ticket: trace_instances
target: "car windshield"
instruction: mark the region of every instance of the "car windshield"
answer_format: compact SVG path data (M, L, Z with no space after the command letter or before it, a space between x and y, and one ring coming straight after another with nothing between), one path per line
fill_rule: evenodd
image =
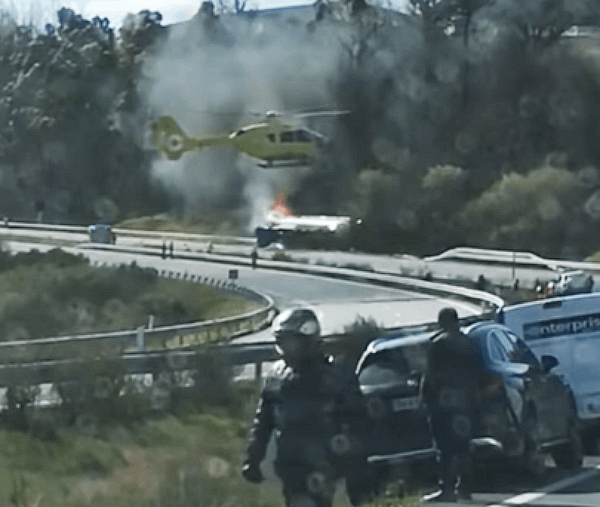
M400 379L406 379L406 375L411 375L417 373L424 373L426 368L426 343L422 343L415 345L413 344L379 351L371 354L364 358L359 374L361 384L369 385L393 383Z
M387 363L374 363L365 367L359 374L359 383L364 386L369 386L392 385L405 381L405 377L408 372L399 370L394 365Z

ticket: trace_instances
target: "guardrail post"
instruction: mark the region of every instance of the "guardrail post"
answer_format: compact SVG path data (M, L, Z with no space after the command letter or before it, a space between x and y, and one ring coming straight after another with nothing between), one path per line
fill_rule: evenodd
M136 342L136 346L138 351L145 351L145 331L144 326L141 326L137 328Z

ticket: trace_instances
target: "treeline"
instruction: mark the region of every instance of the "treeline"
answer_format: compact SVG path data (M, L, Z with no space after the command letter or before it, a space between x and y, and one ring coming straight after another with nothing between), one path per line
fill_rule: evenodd
M596 142L600 121L600 62L597 57L600 6L592 0L502 0L410 0L410 14L400 14L356 0L343 3L318 0L308 20L300 15L262 16L256 12L216 12L212 3L204 2L193 19L178 26L163 27L160 14L145 11L129 16L116 32L100 17L88 22L68 9L59 10L57 26L47 26L45 34L2 18L0 26L0 191L1 213L20 218L34 217L40 211L52 221L115 220L173 209L182 214L191 208L200 216L220 206L238 214L241 232L251 231L249 210L257 196L246 165L231 156L220 159L191 154L181 162L186 178L175 182L176 171L160 179L144 137L149 119L156 113L176 115L184 124L221 132L243 125L242 113L262 104L292 109L324 102L352 113L338 118L328 132L334 143L310 172L286 177L289 205L300 213L348 214L364 219L357 246L366 250L432 253L457 245L531 250L543 255L581 258L597 250L600 238L600 143ZM216 121L218 113L230 113L230 121ZM210 122L205 118L208 109L215 113Z
M70 9L63 8L57 13L58 24L47 24L43 33L31 26L18 26L6 12L0 18L0 213L18 219L33 219L41 212L49 221L85 223L98 218L112 220L119 216L142 213L165 208L164 193L150 181L148 157L143 150L143 118L137 118L136 77L139 71L138 55L151 40L143 35L160 32L160 15L142 12L116 35L106 19L85 20ZM140 124L135 129L126 127L125 122Z
M335 200L339 210L364 217L362 246L429 254L458 245L530 250L545 255L579 258L599 249L600 187L598 131L600 123L600 60L593 56L599 45L598 5L588 1L511 1L411 0L412 14L399 20L387 14L374 15L365 7L335 81L335 94L342 106L352 109L353 115L342 118L348 139L340 149L337 160L352 160L354 167L340 178L331 175L321 180ZM291 203L307 200L308 188L300 188ZM311 186L320 180L313 176Z

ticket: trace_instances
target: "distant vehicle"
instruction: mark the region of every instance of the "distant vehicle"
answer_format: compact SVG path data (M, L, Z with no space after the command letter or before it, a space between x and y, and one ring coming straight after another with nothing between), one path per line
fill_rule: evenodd
M256 228L255 232L258 246L263 248L273 244L281 244L289 248L335 248L344 249L350 246L353 228L360 224L360 220L354 220L348 216L303 215L295 216L283 202L284 196L280 193L276 198L273 207L267 214L265 218L265 224Z
M116 241L116 235L112 231L111 226L106 224L93 224L88 227L89 238L91 243L114 244Z
M283 216L271 212L266 219L266 224L255 229L258 247L265 247L273 243L280 243L290 248L299 247L312 248L310 247L347 248L349 243L352 221L351 217L343 216Z
M549 281L546 288L546 296L550 297L584 293L588 293L592 292L594 284L593 277L580 270L562 272L556 280Z
M544 471L544 453L550 452L559 467L576 468L581 465L583 456L574 397L570 388L556 375L550 371L557 365L557 358L544 354L540 362L525 342L507 327L492 321L474 323L464 329L465 334L476 343L482 360L481 407L480 425L471 444L474 458L483 461L492 461L498 458L509 458L517 465L537 475ZM371 417L376 420L380 437L374 435L370 444L370 462L381 467L391 467L399 462L431 457L436 451L426 423L420 388L426 364L426 351L433 333L423 333L417 335L380 339L370 343L356 367L361 387L370 400Z
M152 121L151 128L155 146L171 160L177 160L187 151L204 149L211 146L228 145L260 161L259 165L266 168L305 165L312 163L326 142L326 138L320 133L302 126L297 126L279 119L287 114L268 110L263 120L244 126L229 134L207 137L187 136L171 116L162 116ZM347 114L350 111L317 111L310 113L303 113L288 115L296 118L303 117Z
M593 445L595 451L600 451L600 429L600 293L592 293L558 297L506 306L498 312L497 320L507 326L514 332L521 335L534 352L538 354L550 354L556 357L559 362L556 372L564 377L573 390L584 437L588 444Z

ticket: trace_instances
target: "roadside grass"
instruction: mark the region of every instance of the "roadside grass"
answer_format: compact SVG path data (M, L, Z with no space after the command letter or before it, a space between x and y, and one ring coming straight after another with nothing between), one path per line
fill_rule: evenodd
M149 316L153 316L155 326L167 325L213 319L243 313L256 308L256 303L238 294L226 293L216 288L202 284L161 278L155 270L141 269L134 264L115 268L92 268L83 259L52 251L46 254L16 256L13 260L0 259L0 337L4 340L26 339L136 328L148 324ZM3 271L3 260L7 266Z
M595 252L595 253L589 256L584 259L584 262L591 262L600 263L600 252Z
M218 406L206 411L157 417L129 427L117 425L104 428L104 438L92 438L81 434L72 428L60 429L57 442L42 442L26 434L0 429L0 505L31 506L39 499L38 507L129 507L133 506L154 507L159 505L165 507L280 507L282 503L279 480L269 478L259 486L247 483L240 476L239 469L251 419L250 407L254 408L255 395L245 409L235 416L225 414ZM418 495L410 493L403 497L388 495L373 502L367 507L412 507L418 505ZM349 502L339 487L334 502L334 507L349 507Z
M179 217L166 213L149 216L127 219L115 224L114 228L120 228L155 231L194 233L198 234L232 236L241 236L241 228L238 217L231 213L217 211L210 213L205 211L200 215L193 215L185 217Z
M170 415L148 420L130 427L116 426L103 428L107 439L93 438L79 434L74 428L63 428L58 431L58 442L42 442L23 433L0 429L0 505L31 506L38 498L40 507L68 507L91 506L123 507L138 506L171 506L175 507L241 505L270 507L278 505L278 489L276 483L259 488L244 482L239 475L239 462L246 436L245 418L228 416L217 412L193 413L178 417Z

